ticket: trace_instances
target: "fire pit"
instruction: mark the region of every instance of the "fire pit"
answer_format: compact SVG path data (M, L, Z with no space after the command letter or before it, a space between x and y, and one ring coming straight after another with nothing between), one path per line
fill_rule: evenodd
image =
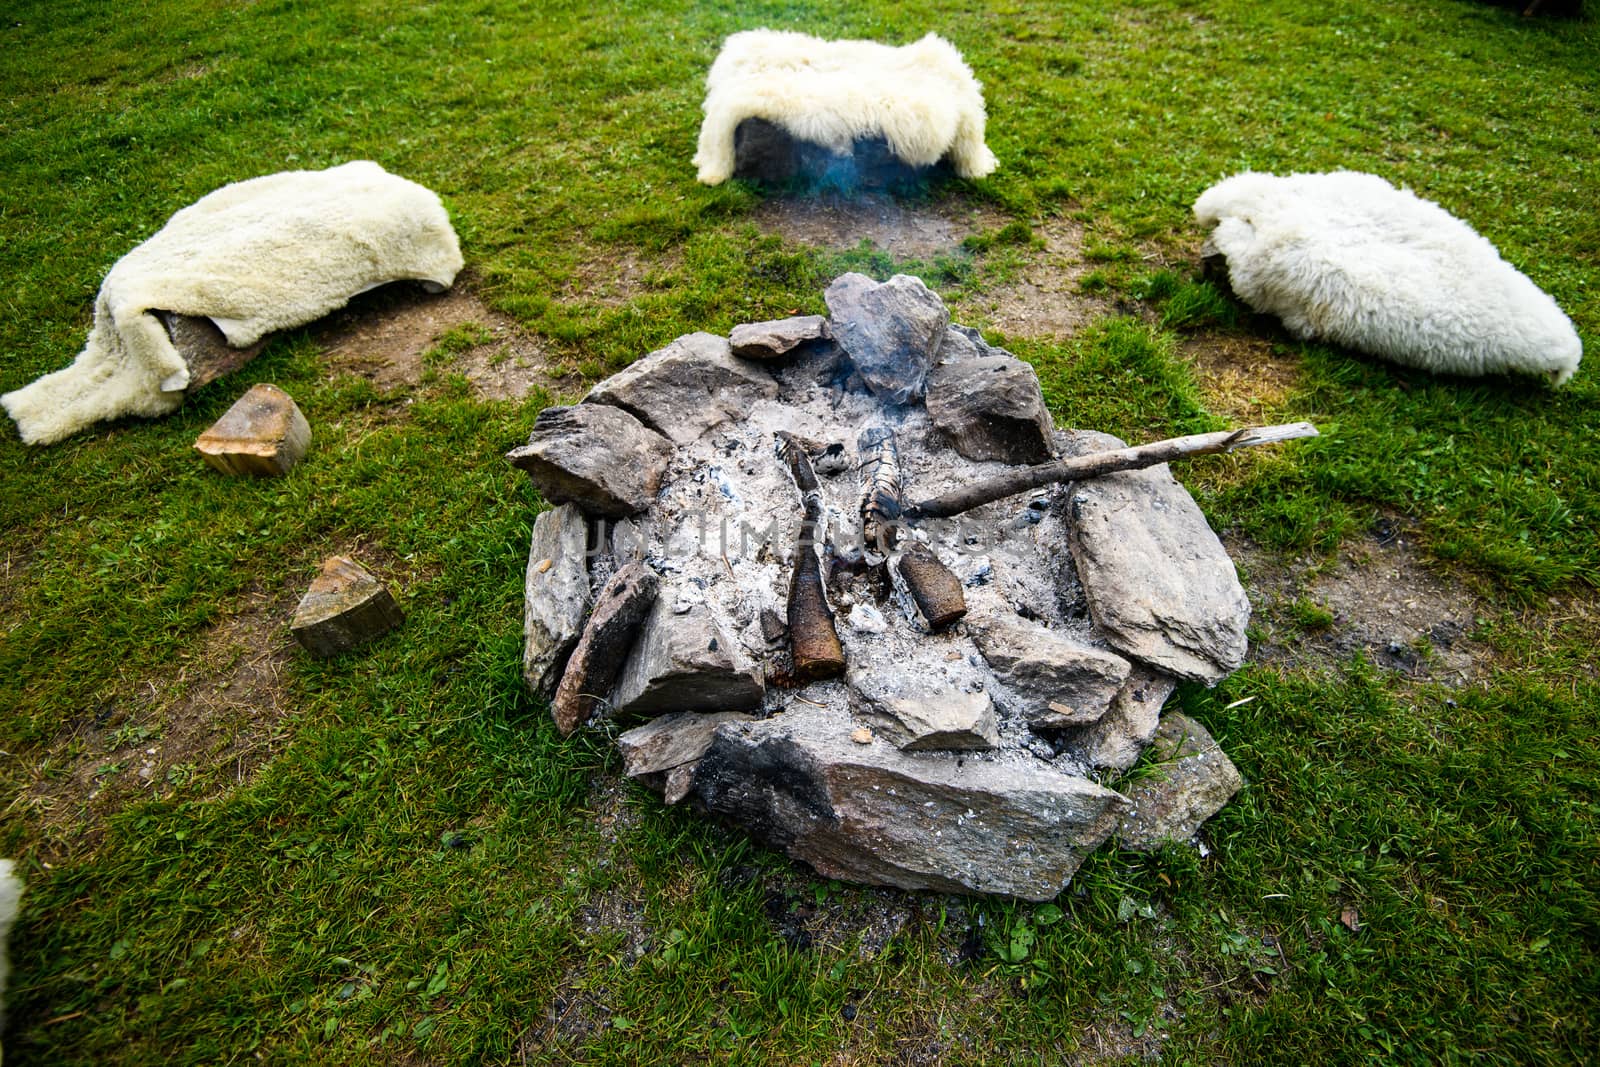
M916 278L843 275L826 292L830 313L683 337L596 386L580 405L543 411L528 443L508 455L557 506L537 517L527 573L525 674L532 689L549 697L560 729L616 722L626 771L663 795L733 821L828 876L896 886L1047 899L1060 892L1087 854L1115 834L1128 848L1187 838L1239 788L1239 775L1199 724L1160 710L1179 679L1213 684L1242 663L1249 607L1232 564L1188 493L1160 466L1063 483L1056 475L1094 466L1123 443L1095 432L1055 432L1031 367L950 320L941 301ZM1153 742L1164 768L1123 793L1101 785L1132 766ZM1271 436L1213 435L1201 452L1313 432ZM1016 492L1019 470L1046 483Z

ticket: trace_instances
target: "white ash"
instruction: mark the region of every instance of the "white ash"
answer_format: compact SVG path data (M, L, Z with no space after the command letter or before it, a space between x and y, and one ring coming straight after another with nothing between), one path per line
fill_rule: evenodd
M755 402L742 420L726 422L676 452L649 512L613 526L593 567L596 591L619 557L642 556L662 577L661 597L683 612L702 601L754 659L765 664L770 682L779 667L760 619L764 610L785 618L788 586L802 515L800 493L773 445L780 429L801 438L826 462L815 463L828 525L824 566L860 553L859 487L854 467L855 443L863 430L886 425L896 433L908 500L930 496L1008 468L1004 463L967 461L948 445L921 405L890 407L868 393L841 388L834 379L835 352L825 350L778 370L779 395ZM963 583L970 620L1019 615L1101 648L1086 617L1071 565L1058 489L975 509L956 519L920 522L910 534L926 541ZM959 758L984 760L1051 759L1069 773L1089 774L1030 731L979 653L963 621L940 633L929 633L908 598L886 585L880 568L828 583L839 634L850 667L936 678L956 691L990 691L998 707L1001 747L992 753L962 752ZM794 688L768 685L766 713L773 715L798 700L848 713L860 710L860 699L841 679Z

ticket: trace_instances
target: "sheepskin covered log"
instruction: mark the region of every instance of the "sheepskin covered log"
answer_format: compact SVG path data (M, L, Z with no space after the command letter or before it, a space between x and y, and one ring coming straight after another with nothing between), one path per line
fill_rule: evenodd
M732 176L736 167L735 130L747 119L766 120L799 140L817 144L842 157L850 155L857 140L882 137L896 157L912 167L932 166L947 157L958 176L975 180L993 172L998 162L984 142L986 116L981 86L954 46L934 33L901 48L860 40L830 41L795 32L760 29L736 33L727 38L708 75L703 120L695 162L701 183L716 185Z
M9 859L0 859L0 1030L5 1024L5 993L9 972L8 942L10 931L20 909L20 899L24 890L24 883L15 873L15 862Z
M211 319L233 347L247 347L269 333L313 321L344 305L352 296L392 281L415 280L437 290L450 287L463 264L457 239L440 199L425 187L388 173L375 162L359 161L321 171L283 172L227 185L174 214L162 229L114 264L100 288L88 342L73 364L0 398L27 443L54 443L101 420L131 415L158 416L176 410L191 382L190 371L155 311Z
M1551 297L1502 258L1491 243L1441 207L1372 174L1342 171L1281 176L1246 171L1206 189L1193 206L1198 220L1213 229L1207 243L1226 259L1230 284L1239 298L1258 311L1277 316L1297 338L1325 340L1426 371L1467 376L1512 372L1542 376L1555 386L1567 382L1579 364L1583 348L1576 330Z

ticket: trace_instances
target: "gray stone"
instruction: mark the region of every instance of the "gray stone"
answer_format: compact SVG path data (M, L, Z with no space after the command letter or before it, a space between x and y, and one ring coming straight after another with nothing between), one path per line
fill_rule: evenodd
M683 712L664 715L623 733L616 740L624 765L624 775L636 778L667 771L698 761L709 747L716 729L727 722L753 721L752 716L739 712Z
M708 810L732 819L763 840L814 867L823 876L917 890L991 893L1038 901L1052 899L1064 888L1085 857L1111 834L1127 802L1118 794L1022 754L1000 759L964 758L954 753L906 753L880 740L854 741L851 719L843 712L797 705L779 717L719 728L694 773L693 791Z
M695 713L685 712L664 715L619 736L617 742L624 761L624 774L661 795L667 805L677 804L690 793L695 766L710 744L715 730L724 723L738 721L754 721L752 716L738 712Z
M698 763L691 763L675 767L664 773L661 787L663 800L668 805L674 805L686 798L692 789L694 772Z
M823 316L811 315L757 323L736 325L728 336L732 353L737 357L759 361L777 361L803 347L829 338L827 321Z
M674 451L672 443L620 408L597 404L581 404L572 407L548 407L539 414L528 443L506 454L508 461L526 472L548 501L555 503L575 503L591 514L620 518L646 509L653 499Z
M905 404L921 396L928 372L943 345L950 317L941 299L916 278L898 274L881 284L860 273L848 273L837 278L825 292L831 334L853 362L863 381L874 395L891 404Z
M1063 749L1085 766L1103 770L1125 771L1135 764L1157 730L1161 708L1176 687L1175 680L1140 664L1134 664L1127 680L1104 715L1093 725L1068 732L1064 739Z
M1006 354L989 354L934 367L927 378L927 409L936 427L948 437L958 453L971 460L994 460L1020 465L1043 463L1053 458L1053 426L1036 373L1029 364Z
M532 533L525 582L523 676L531 692L548 698L555 692L566 666L568 658L580 635L589 595L589 579L587 567L587 523L578 508L569 504L546 510L536 517Z
M612 523L609 538L609 549L613 560L620 564L642 559L648 546L645 532L630 519L622 518Z
M850 670L847 681L864 702L860 713L900 749L907 751L963 750L988 750L999 746L997 715L992 699L985 691L970 692L909 672L887 672L872 667Z
M677 596L663 589L646 620L612 696L613 713L620 718L676 711L746 710L759 707L765 694L761 671L718 620L704 601L691 604L682 614L674 612Z
M610 578L597 597L594 608L570 657L552 702L552 713L557 727L565 737L589 720L595 709L610 692L640 626L657 596L659 581L654 571L643 562L635 561L625 565Z
M1069 536L1075 564L1095 625L1114 649L1180 678L1213 685L1243 663L1250 607L1233 563L1188 491L1173 478L1166 464L1149 469L1120 472L1072 485L1069 498ZM1060 436L1071 455L1122 447L1122 441L1105 434L1079 432Z
M786 186L786 193L840 193L852 196L862 190L927 183L937 176L954 174L947 157L930 166L912 166L896 156L885 137L878 135L855 138L847 155L840 155L830 146L797 137L783 127L758 117L741 121L734 131L735 177Z
M194 446L207 465L225 474L273 477L285 474L303 457L311 442L311 430L303 414L290 396L277 386L261 382L248 390L216 422L200 435Z
M334 556L325 560L297 607L291 623L291 633L308 652L326 658L351 650L401 625L404 617L388 589L366 569L348 557Z
M778 382L763 368L735 358L727 338L701 332L682 336L596 385L584 399L585 405L602 404L621 408L680 447L690 444L709 429L731 418L742 417L756 401L777 396Z
M1174 711L1163 717L1148 752L1153 767L1123 792L1130 802L1116 831L1122 846L1135 851L1154 852L1166 841L1187 842L1194 837L1200 825L1217 813L1243 786L1243 778L1206 729L1190 717Z
M1045 728L1080 726L1098 722L1126 682L1132 666L1123 658L1022 619L998 617L969 622L968 629L987 663L1030 726Z
M945 338L936 360L936 365L948 365L997 353L1009 355L1002 349L992 347L983 338L981 332L974 328L959 324L952 323L947 329Z

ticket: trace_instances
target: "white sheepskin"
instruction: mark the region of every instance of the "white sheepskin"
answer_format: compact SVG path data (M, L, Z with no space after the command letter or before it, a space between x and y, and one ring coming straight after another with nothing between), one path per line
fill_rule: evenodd
M760 118L781 127L795 138L822 145L840 157L851 154L856 139L881 135L898 158L910 166L930 166L947 156L958 175L975 180L994 172L998 162L984 142L986 115L981 86L954 46L934 33L901 48L860 40L830 41L795 32L760 29L728 36L708 75L703 120L695 162L701 183L716 185L731 177L735 168L735 130L745 119Z
M0 1030L3 1030L6 1014L5 993L9 976L8 940L11 928L20 908L20 900L24 887L22 881L14 874L14 861L0 858Z
M1492 244L1442 208L1371 174L1342 171L1286 176L1247 172L1230 177L1206 190L1193 205L1200 223L1215 227L1209 241L1225 257L1232 288L1252 309L1277 316L1297 338L1326 340L1406 365L1434 372L1468 376L1508 372L1540 375L1556 386L1568 381L1579 364L1583 346L1572 323L1547 293L1502 259Z
M344 305L353 295L392 281L417 280L442 289L452 284L463 263L457 239L439 197L421 185L390 174L374 162L358 161L320 171L283 172L224 186L174 214L162 229L114 264L100 288L88 342L73 364L0 398L28 444L56 442L99 421L129 415L158 416L178 408L189 380L189 371L152 309L212 319L234 347L246 347L268 333L308 323Z

